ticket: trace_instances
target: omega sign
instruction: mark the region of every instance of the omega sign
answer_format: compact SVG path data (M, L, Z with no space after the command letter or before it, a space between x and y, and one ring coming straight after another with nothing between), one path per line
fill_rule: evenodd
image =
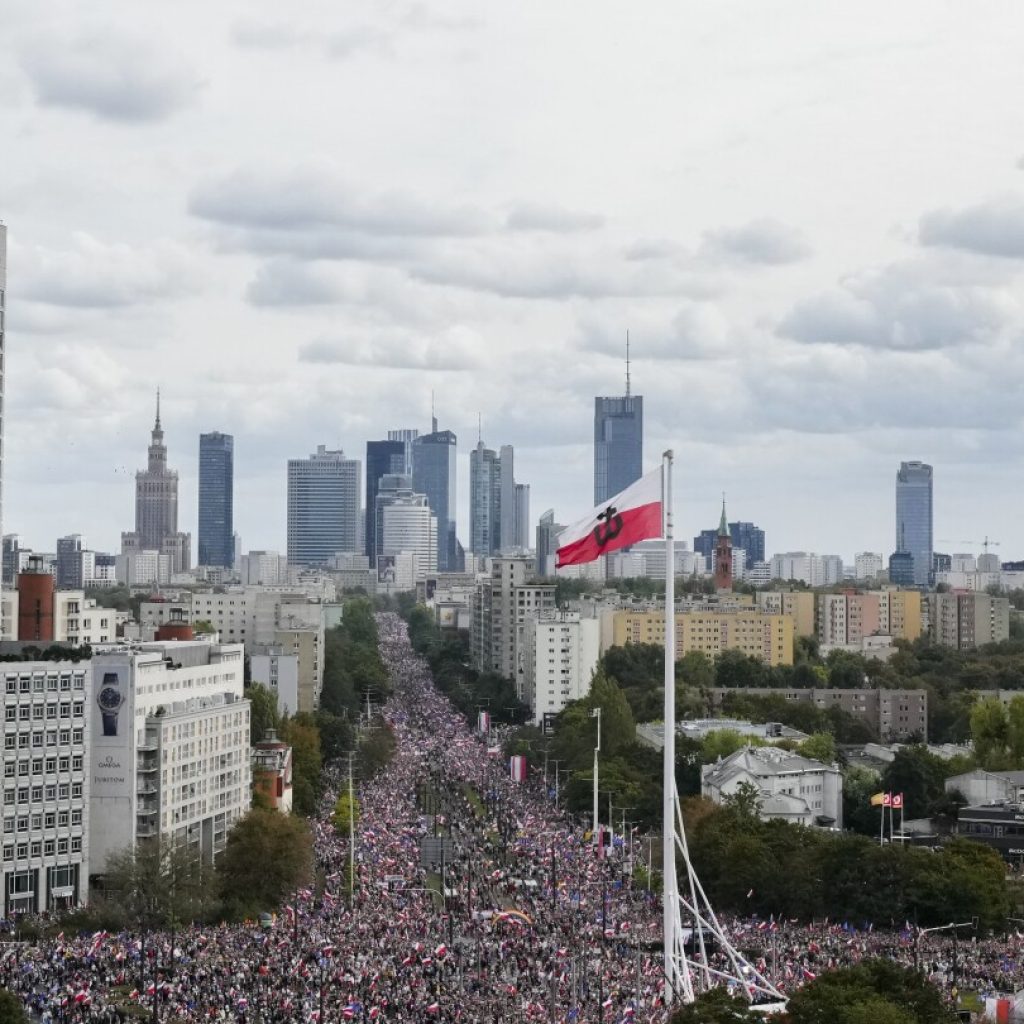
M121 761L109 754L96 763L96 773L93 778L93 785L98 786L120 786L126 783L126 777L121 773Z

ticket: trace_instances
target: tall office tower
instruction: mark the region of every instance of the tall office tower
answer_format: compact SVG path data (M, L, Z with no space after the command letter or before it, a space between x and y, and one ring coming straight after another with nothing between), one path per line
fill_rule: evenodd
M512 552L516 545L516 486L514 472L514 448L510 445L502 445L499 451L500 516L499 533L496 550Z
M629 361L629 343L627 334L626 363L626 394L621 397L596 397L594 428L594 504L598 505L623 490L643 475L643 397L631 395Z
M21 554L25 549L20 548L20 539L18 534L3 535L3 542L2 584L11 585L16 584L16 579L21 567Z
M374 513L380 480L386 474L405 474L406 450L406 442L400 438L366 442L366 471L364 537L364 552L369 558L370 568L375 567L376 563L378 530Z
M413 461L413 444L419 436L419 429L411 429L388 430L388 440L392 442L401 442L404 446L404 465L399 469L393 471L400 472L406 475L411 475L413 471L412 465Z
M439 572L458 572L458 545L456 537L457 480L457 437L451 430L437 431L435 419L433 433L416 438L413 443L413 487L416 492L426 495L430 508L437 520L438 542L437 560Z
M233 492L233 436L217 432L200 434L199 457L198 556L200 565L230 568L234 565Z
M342 450L329 450L323 445L319 445L316 452L306 459L288 460L288 495L287 558L291 565L324 565L337 552L358 552L362 545L356 533L360 506L359 480L361 467L359 460L346 459Z
M411 494L397 498L382 508L381 554L386 557L396 557L403 554L415 554L414 579L419 580L428 574L437 572L437 520L429 506L425 494Z
M918 586L926 586L930 583L933 548L933 466L917 461L901 462L896 481L896 552L910 554L913 559L913 583Z
M501 525L501 462L494 450L486 448L481 440L470 454L470 538L472 554L480 557L496 554L500 549Z
M543 577L555 575L555 557L558 535L565 527L555 522L554 509L549 509L540 518L536 531L536 540L535 551L537 576Z
M160 395L157 391L156 414L149 447L147 470L136 472L136 500L135 531L122 534L122 554L144 551L156 552L167 557L170 573L188 571L191 561L190 534L178 532L178 474L167 466L167 449L164 443L160 415Z
M530 546L529 540L530 522L530 485L516 483L514 489L515 497L514 536L513 547L522 551L528 550Z
M5 307L6 285L6 226L0 223L0 410L3 406L5 354ZM0 496L2 496L3 438L3 418L0 414ZM2 498L0 498L0 530L2 530Z
M57 539L57 561L56 584L59 589L79 589L83 588L82 557L82 541L80 535L75 534Z
M383 547L384 512L387 507L399 501L411 498L414 494L412 478L404 473L396 472L383 475L378 482L378 488L370 518L372 519L374 530L374 550L377 557L385 554Z

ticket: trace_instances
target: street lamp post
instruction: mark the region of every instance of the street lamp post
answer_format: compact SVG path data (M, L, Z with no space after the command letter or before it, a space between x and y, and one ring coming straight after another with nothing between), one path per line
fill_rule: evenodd
M598 803L599 781L599 758L601 734L601 714L602 710L599 706L591 709L591 716L597 719L596 743L594 749L593 788L593 818L592 833L594 846L598 843L599 816Z

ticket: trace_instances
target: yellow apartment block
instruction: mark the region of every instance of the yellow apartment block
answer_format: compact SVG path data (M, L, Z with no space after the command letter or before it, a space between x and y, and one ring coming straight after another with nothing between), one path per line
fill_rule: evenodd
M913 641L920 638L923 631L922 596L919 591L903 590L886 590L878 592L880 628L888 628L888 634L895 638Z
M684 612L676 614L676 636L677 658L691 651L699 651L713 658L726 650L734 649L755 657L773 666L793 664L794 620L790 615L760 613L756 611L737 610L733 611L712 611ZM663 646L665 641L664 613L658 611L642 612L619 611L613 616L613 644L620 646L630 643L645 643Z
M796 637L810 637L816 635L815 606L815 594L810 591L757 591L757 605L760 612L775 615L786 615L793 619Z

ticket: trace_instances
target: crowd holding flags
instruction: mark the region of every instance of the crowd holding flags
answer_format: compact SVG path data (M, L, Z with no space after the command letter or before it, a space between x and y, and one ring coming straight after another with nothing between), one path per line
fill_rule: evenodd
M890 842L895 841L897 837L894 830L893 812L898 809L900 813L900 820L899 841L903 842L905 838L903 829L904 821L903 813L904 805L904 797L902 793L880 792L872 795L870 799L871 806L877 806L882 808L879 838L881 845L885 840L885 816L886 808L889 808Z

